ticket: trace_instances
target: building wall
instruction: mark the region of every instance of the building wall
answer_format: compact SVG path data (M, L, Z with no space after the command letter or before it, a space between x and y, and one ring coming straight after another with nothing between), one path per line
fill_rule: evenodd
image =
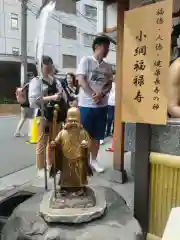
M107 16L105 21L106 23L106 28L111 28L115 26L116 26L117 18L117 14L116 5L118 4L113 4L109 6L108 5L106 9L105 7L106 16ZM96 1L97 3L97 13L98 11L97 18L97 32L99 33L103 33L104 31L104 2L102 1ZM116 46L113 44L111 44L110 49L110 51L106 59L107 61L108 62L114 65L116 65Z
M75 71L75 68L82 56L92 54L92 50L91 48L93 37L97 31L97 16L91 14L90 10L86 11L88 9L85 5L96 8L96 1L92 0L82 0L76 3L76 15L73 11L74 7L69 4L73 4L73 0L61 0L61 5L59 2L56 6L56 10L50 18L49 18L46 30L44 46L44 54L50 55L53 59L55 64L61 72L65 73L68 71ZM21 6L19 0L0 0L0 62L7 56L11 56L11 60L19 60L19 57L14 55L21 55ZM28 57L33 58L35 55L35 47L34 40L36 36L37 25L36 14L43 1L44 0L29 0L28 7L27 34L27 49ZM63 28L62 24L74 26L78 27L76 30L75 38L65 37L63 34ZM88 32L88 38L83 35ZM14 29L11 27L17 25ZM64 7L64 11L62 11L63 5ZM70 31L66 34L70 35Z
M97 1L97 7L98 13L97 20L98 18L97 25L97 30L98 32L102 32L104 31L103 26L103 22L104 14L107 14L106 15L106 29L111 29L117 25L117 2L115 3L109 4L105 9L105 13L103 11L103 6L104 2L102 1ZM130 9L137 8L135 7L140 7L142 0L130 0ZM115 63L116 61L116 55L115 51L111 51L108 57L108 61ZM177 12L180 8L180 1L178 0L174 0L173 7L173 12ZM179 17L173 19L173 26L178 24L180 23L180 19ZM116 38L116 33L111 33L110 36ZM178 40L178 45L180 48L180 37ZM115 50L115 49L116 48L112 49Z

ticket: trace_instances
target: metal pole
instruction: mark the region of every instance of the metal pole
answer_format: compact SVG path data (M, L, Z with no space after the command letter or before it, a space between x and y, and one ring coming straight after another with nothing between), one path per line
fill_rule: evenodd
M36 59L37 63L38 75L40 79L39 79L41 82L41 105L40 103L41 107L40 106L41 110L41 119L43 127L43 130L44 134L48 134L45 131L46 123L45 125L46 120L45 122L44 109L44 103L43 99L44 95L43 84L43 78L41 70L42 60L42 55L39 59L38 57L39 57L37 53L37 52L36 53ZM46 192L48 189L47 168L46 156L45 155L44 162L44 172L45 176L44 180L45 188ZM38 18L40 17L41 11L39 11L39 13L37 17ZM39 37L38 35L37 44L40 44L39 43ZM36 46L36 51L39 50L38 49L38 45Z
M21 0L21 85L22 85L27 82L27 0Z

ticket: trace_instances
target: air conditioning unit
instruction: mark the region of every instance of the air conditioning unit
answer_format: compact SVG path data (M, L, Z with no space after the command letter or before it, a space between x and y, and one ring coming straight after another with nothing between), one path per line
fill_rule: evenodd
M12 54L15 56L19 56L19 48L13 47L12 50Z

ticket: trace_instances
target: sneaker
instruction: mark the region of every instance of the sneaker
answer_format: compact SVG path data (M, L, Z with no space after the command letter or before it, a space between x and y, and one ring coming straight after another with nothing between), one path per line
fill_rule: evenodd
M91 167L98 173L103 173L104 171L104 169L103 168L99 166L98 162L96 160L92 160L91 163Z
M104 140L100 140L100 145L104 144Z
M24 135L20 133L18 133L18 132L14 134L14 137L23 137Z

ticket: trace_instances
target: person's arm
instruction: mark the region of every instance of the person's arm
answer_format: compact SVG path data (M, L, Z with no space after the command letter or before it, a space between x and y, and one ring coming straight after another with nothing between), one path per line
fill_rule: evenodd
M106 76L108 81L107 82L103 87L102 90L101 94L103 95L101 96L105 96L111 91L113 78L113 73L111 67L110 69Z
M30 107L35 108L39 108L41 105L42 96L41 89L41 81L40 79L36 77L37 78L32 79L30 83L29 84L29 90L28 97L30 105ZM56 95L50 96L45 96L43 97L43 101L46 102L53 100L54 100L58 97L57 94Z
M57 94L53 94L55 95L47 96L43 97L43 100L44 102L53 101L57 99L59 95Z
M30 105L30 107L34 108L38 108L41 104L40 100L41 98L41 84L39 79L37 78L33 78L29 84L29 88L28 97Z
M88 65L88 59L89 58L85 57L83 58L82 58L78 66L77 73L76 71L77 78L79 85L84 91L86 93L90 95L91 97L93 93L93 92L92 88L89 85L87 81Z
M170 66L169 71L169 79L168 96L168 112L171 116L173 118L180 118L180 108L179 104L180 96L180 59L178 59Z
M93 96L93 102L96 104L100 103L103 98L111 91L112 85L113 75L111 67L105 77L107 78L107 80L106 85L105 83L100 93L94 93Z
M65 91L63 87L61 82L57 80L56 80L57 94L59 94L59 97L64 99L65 101L66 103L67 101L67 96Z

